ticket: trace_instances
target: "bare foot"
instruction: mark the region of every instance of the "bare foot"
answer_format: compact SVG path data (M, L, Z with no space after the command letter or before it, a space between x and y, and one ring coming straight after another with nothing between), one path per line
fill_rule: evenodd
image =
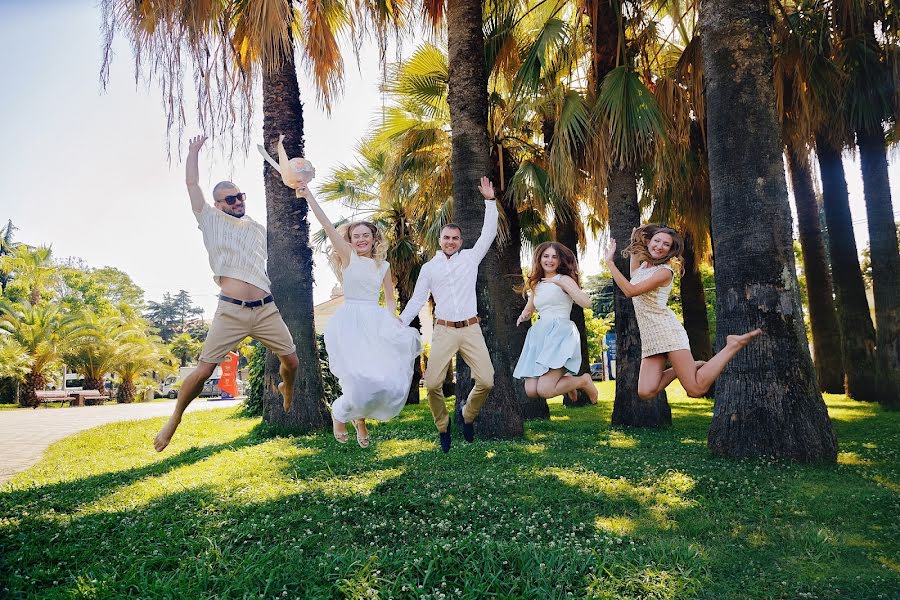
M357 441L360 447L364 448L368 447L370 443L369 434L367 428L366 423L364 419L359 419L353 422L356 429L356 435Z
M289 412L292 404L292 397L285 395L284 388L284 382L282 382L277 385L278 392L282 395L283 399L283 409L285 413Z
M589 373L586 373L581 376L586 379L586 382L584 388L585 391L588 396L590 401L593 405L597 404L599 394L597 389Z
M741 335L730 335L726 337L726 345L736 346L739 350L747 345L755 338L762 334L762 330L758 328Z
M169 419L163 427L157 434L154 439L154 446L157 452L160 452L167 447L179 424L179 422Z

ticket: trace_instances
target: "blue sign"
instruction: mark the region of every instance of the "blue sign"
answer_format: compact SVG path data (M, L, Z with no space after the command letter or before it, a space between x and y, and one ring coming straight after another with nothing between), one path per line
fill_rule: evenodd
M604 342L607 347L606 355L607 361L607 371L610 379L616 379L616 361L617 349L616 334L612 332L607 332Z
M615 360L616 358L617 351L616 334L612 332L608 332L605 337L604 341L607 348L608 355L610 360Z

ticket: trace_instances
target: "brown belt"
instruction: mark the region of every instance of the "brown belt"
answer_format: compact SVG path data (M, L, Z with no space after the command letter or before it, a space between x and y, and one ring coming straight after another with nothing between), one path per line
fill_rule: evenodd
M479 323L480 320L478 316L475 316L468 319L461 321L448 321L441 319L436 319L434 324L438 325L455 328L462 328Z

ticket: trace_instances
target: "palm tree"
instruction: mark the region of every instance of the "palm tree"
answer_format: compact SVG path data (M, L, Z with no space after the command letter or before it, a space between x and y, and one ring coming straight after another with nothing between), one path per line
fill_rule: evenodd
M137 338L145 336L146 324L142 323L143 327L118 315L99 316L91 312L84 312L81 320L84 328L77 340L64 355L65 363L84 376L85 388L103 391L105 375L115 369L122 347Z
M22 381L29 372L32 360L26 349L17 341L8 335L2 334L0 337L0 378L5 378Z
M514 179L511 191L516 202L542 214L545 223L552 223L554 238L578 255L586 243L586 229L582 220L582 198L588 195L583 184L587 181L576 165L575 157L584 151L589 128L589 114L582 95L572 85L571 76L587 49L578 35L576 12L566 11L566 0L546 3L523 3L524 15L515 15L519 30L512 37L523 50L513 85L516 111L532 117L531 128L541 132L541 145L522 153L521 161L527 168L522 170L522 178ZM580 334L582 361L578 374L588 372L590 367L584 309L574 304L570 316ZM590 401L586 393L578 389L576 394L564 396L564 405L572 407L589 405ZM537 170L542 176L533 177Z
M808 294L809 313L817 378L821 392L844 393L845 372L840 332L819 209L813 184L809 152L814 143L816 130L821 129L826 118L823 108L833 102L843 85L840 71L830 58L827 14L802 10L785 11L776 22L775 71L776 110L781 119L789 174L798 216L798 227Z
M21 406L38 406L38 401L35 391L44 389L48 370L59 361L86 327L77 314L64 314L58 305L47 303L33 305L26 300L21 303L14 303L5 298L0 298L0 333L5 339L4 344L13 344L20 354L24 352L28 357L28 369L23 378L24 384L22 388L19 401Z
M879 372L876 400L891 408L900 410L900 255L891 196L886 151L885 124L896 133L900 128L900 84L897 80L900 24L896 3L879 0L860 2L844 0L835 0L830 3L837 36L836 49L849 80L845 102L848 125L855 134L859 150L872 258L876 330L876 350Z
M174 359L165 348L161 339L155 336L139 336L132 338L120 347L115 367L115 371L119 376L121 380L117 390L117 402L122 403L130 403L134 401L136 392L135 379L140 376L153 372L166 372L171 370Z
M789 138L802 141L807 135L814 137L816 156L822 180L822 201L834 288L834 302L840 331L841 347L846 375L845 390L850 397L861 400L875 400L878 396L878 367L875 354L875 334L860 268L849 203L849 196L842 158L842 148L853 145L853 134L847 118L847 74L834 72L841 61L835 54L832 38L834 16L827 5L813 1L800 5L794 13L783 11L780 27L780 50L776 68L797 80L790 87L783 85L785 77L775 77L776 89L783 89L778 95L782 116L792 112L796 116L785 122ZM797 86L807 90L807 94L789 94L790 89ZM804 181L797 184L798 190L807 187Z
M105 84L114 34L122 30L130 39L139 73L142 67L157 77L167 101L169 132L175 127L180 137L184 127L182 83L188 60L197 73L198 116L202 129L231 137L233 147L235 130L242 133L242 150L247 151L253 108L253 88L261 73L264 142L271 150L280 134L285 134L285 146L291 156L304 155L302 106L293 51L298 44L315 80L320 101L328 108L339 90L344 67L337 43L338 29L363 30L353 27L355 17L341 4L300 4L303 10L287 0L232 2L221 0L209 3L177 2L150 5L122 0L103 0L105 59L102 73ZM281 427L304 430L325 428L331 418L322 402L323 390L313 325L312 266L306 203L280 183L269 166L264 164L269 244L269 270L274 295L278 297L282 315L292 333L300 363L292 412L285 414L274 391L278 370L276 357L267 360L264 420ZM388 7L366 3L358 5L381 27L391 17L401 18L401 13L387 12Z
M9 282L10 275L5 267L3 261L3 257L10 255L14 252L16 245L13 240L14 233L16 229L11 220L8 220L7 224L0 232L0 295L5 294L6 288Z
M822 180L822 198L835 296L835 304L841 332L842 351L846 373L846 388L848 396L855 399L872 401L878 397L878 372L875 351L875 331L870 314L860 267L849 205L849 193L843 163L840 143L834 141L832 133L822 130L816 136L816 153Z
M48 246L41 246L34 248L20 243L11 250L7 255L0 257L0 267L9 277L17 279L29 289L29 301L33 306L40 302L43 291L51 285L57 275L52 259L52 249Z
M714 411L708 439L709 448L716 454L734 457L770 455L806 461L837 461L837 443L807 350L793 259L790 215L782 159L782 143L771 85L772 72L771 21L766 0L706 0L701 9L710 177L712 197L712 230L716 257L717 337L720 345L728 334L741 333L759 325L765 336L739 353L717 380Z
M595 85L594 119L598 126L594 147L589 154L595 157L595 177L606 182L610 235L624 248L633 228L640 225L641 217L638 203L637 172L651 157L658 140L664 136L664 121L657 101L633 68L626 50L626 30L618 25L623 22L624 3L592 0L589 9L592 46L591 78ZM616 286L614 299L617 343L616 391L612 419L614 425L657 427L671 425L671 411L664 391L651 401L642 400L636 395L640 360L640 339L632 302ZM629 262L620 255L616 259L617 267L629 276Z
M484 208L473 192L481 175L490 175L497 181L488 134L488 76L484 61L485 47L482 4L481 0L455 0L447 3L446 12L449 58L449 86L448 97L452 134L451 170L453 183L453 207L455 220L469 236L465 237L467 244L473 244L483 221ZM496 373L493 392L475 425L480 436L503 438L520 437L524 430L517 385L512 378L514 362L521 348L513 347L515 319L512 312L523 306L522 299L516 297L511 285L522 273L518 267L513 274L507 271L510 265L501 263L496 244L481 263L477 287L479 314L483 316L482 327ZM511 215L508 206L503 205L502 192L498 196L499 207L508 219ZM458 382L468 381L464 369L458 367ZM457 400L463 396L457 388Z

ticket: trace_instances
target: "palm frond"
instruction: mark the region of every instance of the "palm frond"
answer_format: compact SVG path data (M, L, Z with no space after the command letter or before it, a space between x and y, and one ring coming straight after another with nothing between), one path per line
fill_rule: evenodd
M619 168L635 168L651 155L657 139L665 134L664 120L654 96L634 72L625 66L615 68L607 74L602 83L594 117L597 124L598 135L607 135L610 141L611 163Z

